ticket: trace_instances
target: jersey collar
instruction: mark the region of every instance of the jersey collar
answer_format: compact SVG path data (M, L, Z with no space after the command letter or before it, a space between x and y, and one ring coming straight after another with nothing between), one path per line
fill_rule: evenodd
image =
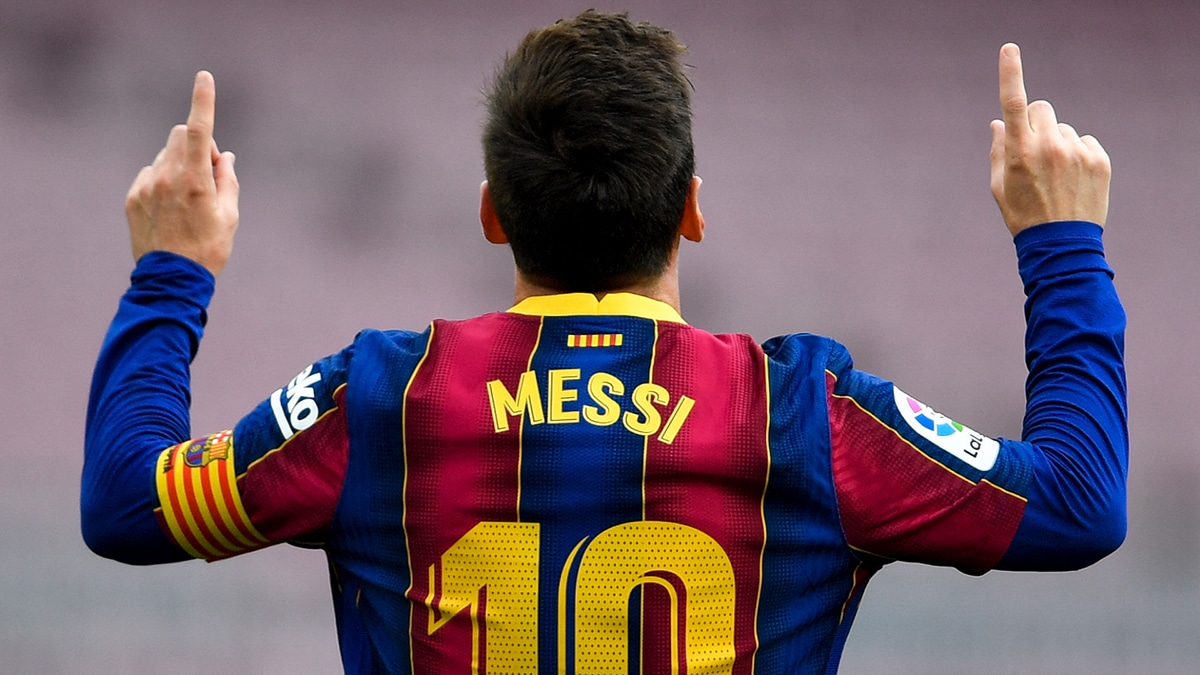
M538 316L610 315L632 316L662 321L687 324L674 308L664 302L632 293L609 293L598 299L595 295L588 293L567 293L562 294L534 296L528 297L509 309L513 313Z

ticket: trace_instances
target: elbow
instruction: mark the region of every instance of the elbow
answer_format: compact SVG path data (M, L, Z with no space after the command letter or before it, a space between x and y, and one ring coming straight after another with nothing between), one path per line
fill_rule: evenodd
M1118 503L1111 504L1105 509L1092 515L1087 522L1080 524L1075 544L1079 563L1077 568L1085 567L1096 563L1116 551L1124 542L1127 532L1127 516L1124 499L1120 499Z
M1127 452L1120 443L1106 443L1099 449L1080 440L1070 444L1048 443L1039 446L1045 463L1037 468L1029 488L1027 505L1007 562L1018 564L1018 569L1075 570L1093 565L1116 551L1125 541L1127 530Z
M1116 551L1126 539L1128 518L1125 483L1121 480L1111 482L1107 489L1099 487L1100 482L1088 483L1089 489L1079 490L1073 507L1068 506L1066 510L1065 544L1073 549L1074 570L1094 564Z
M1050 536L1059 542L1052 547L1057 549L1057 564L1052 567L1062 571L1074 571L1093 565L1116 551L1124 542L1127 532L1127 516L1124 495L1104 503L1096 503L1090 508L1075 512L1060 531Z
M128 528L122 528L117 519L112 517L110 510L99 507L85 496L81 503L81 532L85 545L96 555L120 562L132 563L130 552L132 548L122 534Z
M183 560L189 557L166 536L156 514L152 480L155 455L144 452L137 461L98 461L95 446L89 445L85 450L85 461L81 479L80 502L80 530L85 546L99 556L127 564L142 565Z
M1127 518L1124 493L1110 498L1051 512L1043 510L1025 514L1014 538L997 568L1018 571L1075 571L1095 564L1117 550L1125 540L1127 528Z
M91 498L86 493L81 501L81 532L84 543L96 555L125 564L136 565L148 565L187 559L180 549L170 544L162 534L156 518L141 516L142 511L133 505L123 509L118 505Z

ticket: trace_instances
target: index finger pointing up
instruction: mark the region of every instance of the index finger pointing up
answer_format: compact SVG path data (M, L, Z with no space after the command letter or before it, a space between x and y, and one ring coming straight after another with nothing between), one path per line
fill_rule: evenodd
M1024 85L1020 52L1017 44L1007 43L1001 47L999 61L999 94L1004 123L1008 134L1017 137L1030 130L1027 109L1027 97Z
M213 140L213 130L215 111L215 84L212 74L206 71L199 71L195 78L191 106L187 122L187 156L190 164L211 164Z

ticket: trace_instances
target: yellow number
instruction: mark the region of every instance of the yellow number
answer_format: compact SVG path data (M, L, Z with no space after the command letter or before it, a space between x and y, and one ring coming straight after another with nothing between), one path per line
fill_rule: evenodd
M694 674L731 673L734 660L735 579L731 562L717 541L698 529L677 523L639 520L609 528L590 541L582 540L570 554L561 572L558 596L558 664L560 672L567 671L567 640L573 640L576 673L628 673L631 597L647 584L663 588L669 597L672 673L682 672L678 659L680 640L685 646L686 670ZM540 535L539 524L481 522L454 543L429 570L428 635L432 635L463 610L469 610L472 623L472 673L536 673L538 664L538 595ZM479 663L481 631L486 631L487 665ZM480 595L487 588L486 617L479 614ZM574 606L574 626L567 627L568 602ZM568 579L574 566L579 565L573 589Z
M428 632L430 636L465 609L469 609L472 626L472 673L480 673L481 622L487 635L488 673L536 673L538 644L538 565L540 549L539 524L533 523L480 522L442 554L440 564L429 566ZM479 615L480 596L486 587L486 616Z
M681 524L657 521L638 521L609 528L584 547L574 590L575 622L575 673L628 672L630 599L635 590L649 583L666 589L671 603L670 622L672 673L681 672L677 659L680 636L679 616L686 616L684 631L687 673L731 673L734 657L735 582L732 564L720 545L704 532ZM571 590L559 587L560 634L564 626L565 604ZM686 606L681 606L680 596L685 597Z

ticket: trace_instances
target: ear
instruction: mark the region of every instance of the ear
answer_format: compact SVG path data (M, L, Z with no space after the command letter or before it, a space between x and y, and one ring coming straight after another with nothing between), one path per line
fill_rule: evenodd
M480 186L480 219L485 239L494 244L507 244L508 240L496 215L488 183L485 179Z
M705 221L698 203L698 192L703 180L697 176L693 176L690 185L679 227L680 235L691 242L700 242L703 238L705 226Z

